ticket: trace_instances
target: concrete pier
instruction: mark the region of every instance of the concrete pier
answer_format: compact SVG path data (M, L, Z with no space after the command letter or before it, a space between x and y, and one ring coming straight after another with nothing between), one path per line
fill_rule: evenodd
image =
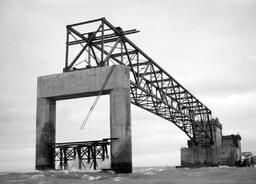
M214 144L215 145L194 145L192 141L188 141L188 148L181 148L181 166L184 167L193 167L210 166L223 165L234 166L237 161L241 160L241 146L240 142L241 138L240 135L235 135L223 136L222 133L222 126L219 122L218 119L212 119L211 124L213 132Z
M53 143L55 143L56 135L56 101L51 99L45 98L38 98L37 101L37 107L36 128L36 169L41 170L48 169L52 169L54 168L53 161L54 157L53 153L49 151L49 149L48 144Z
M99 67L78 71L70 72L38 77L37 99L36 132L36 169L42 170L47 169L54 169L53 156L49 149L49 145L55 143L56 121L56 100L60 100L93 96L96 96L100 90L111 68L112 67ZM129 67L118 65L114 69L102 94L110 94L110 131L111 138L118 138L111 143L111 169L118 173L128 173L132 172L131 130L130 99L130 88Z
M131 173L132 171L132 159L131 140L131 124L130 101L130 90L125 88L119 88L111 90L110 97L110 108L111 130L111 137L116 138L114 137L120 138L112 141L111 152L111 168L116 171L122 173Z

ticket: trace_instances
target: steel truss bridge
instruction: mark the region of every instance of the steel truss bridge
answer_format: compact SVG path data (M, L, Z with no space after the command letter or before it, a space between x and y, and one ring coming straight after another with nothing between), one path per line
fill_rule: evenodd
M66 50L65 67L62 72L68 72L78 70L82 70L87 68L114 65L125 65L130 67L130 93L131 103L171 122L184 132L195 144L214 144L211 123L211 110L208 108L160 66L128 38L127 35L139 32L137 29L127 30L123 30L122 28L114 26L104 18L92 20L65 26L67 27L66 41Z

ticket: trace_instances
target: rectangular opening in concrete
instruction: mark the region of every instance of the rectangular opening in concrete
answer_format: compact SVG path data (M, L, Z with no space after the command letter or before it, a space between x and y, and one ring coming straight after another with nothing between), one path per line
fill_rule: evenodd
M96 97L95 96L91 97L81 98L66 100L60 100L56 102L56 142L69 142L80 141L99 140L110 137L110 122L109 99L109 95L102 95L99 100L95 108L87 122L83 130L80 129L85 117L89 111Z
M56 143L71 142L91 141L100 140L104 138L110 138L110 120L109 99L109 95L102 95L100 98L87 122L82 130L80 128L86 116L95 100L95 96L91 97L81 98L66 100L62 100L56 101ZM107 154L109 157L103 161L102 159L97 159L97 169L110 169L110 146L108 146ZM72 159L68 161L68 169L74 170L79 169L79 163L77 159ZM91 160L89 163L88 160L84 160L81 168L83 170L93 170L94 168ZM60 162L56 161L55 164L55 168L58 168Z

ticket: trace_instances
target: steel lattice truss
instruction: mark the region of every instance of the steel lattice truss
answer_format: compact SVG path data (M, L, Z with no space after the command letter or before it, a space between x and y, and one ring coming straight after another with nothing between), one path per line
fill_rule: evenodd
M212 132L210 124L211 111L170 75L130 40L125 36L129 34L138 33L136 29L124 31L119 27L115 27L104 18L101 18L85 22L69 25L67 27L66 58L64 72L84 69L94 67L113 65L126 65L130 67L130 81L131 89L130 91L131 103L174 123L179 128L186 133L189 138L196 144L213 143Z

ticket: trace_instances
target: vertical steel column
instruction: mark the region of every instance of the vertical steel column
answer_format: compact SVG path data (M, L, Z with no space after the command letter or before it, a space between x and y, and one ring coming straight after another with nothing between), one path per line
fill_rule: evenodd
M96 144L94 144L92 148L93 149L92 153L93 165L95 171L97 168L97 159L96 161L97 157L96 148Z
M90 163L91 157L91 145L87 147L87 163Z
M78 145L77 149L78 159L79 169L83 168L82 167L82 162L81 164L82 160L81 153L81 149Z
M102 36L101 45L101 49L104 50L104 21L103 20L101 21L102 27L101 25L102 31ZM104 57L104 53L102 51L101 54L101 65L105 64L103 62L104 58L102 57Z
M69 67L68 66L68 59L69 47L68 43L69 45L69 35L70 33L67 27L66 30L67 28L67 32L66 35L67 33L66 38L66 49L65 62L65 68Z
M60 149L60 170L64 169L63 168L63 148L62 147L58 148Z
M67 151L67 147L65 147L63 148L64 156L64 168L66 171L68 164Z

